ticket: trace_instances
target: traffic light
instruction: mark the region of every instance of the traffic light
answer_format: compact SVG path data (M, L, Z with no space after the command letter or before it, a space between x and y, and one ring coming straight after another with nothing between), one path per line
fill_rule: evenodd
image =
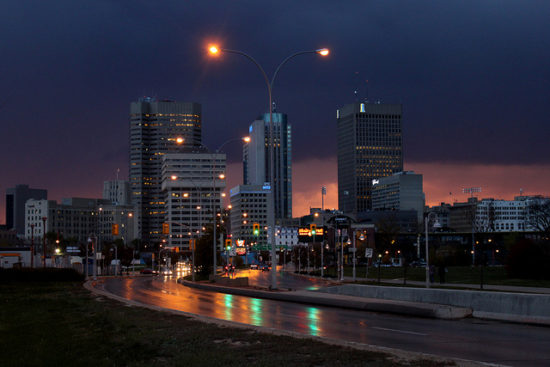
M190 239L189 242L189 249L193 251L195 250L195 248L196 240L194 239Z
M258 223L254 223L253 226L253 235L255 236L259 236L260 230L260 224Z
M112 224L112 235L115 236L119 235L119 225L117 224Z
M227 251L231 250L232 244L232 240L230 239L226 239L225 242L225 246Z
M163 223L162 226L162 233L165 234L169 234L170 230L170 226L169 223Z
M316 224L310 224L310 232L312 236L315 236L317 228Z

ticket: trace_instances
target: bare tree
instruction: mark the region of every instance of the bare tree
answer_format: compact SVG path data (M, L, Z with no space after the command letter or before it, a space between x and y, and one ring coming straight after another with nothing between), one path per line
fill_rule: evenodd
M527 220L529 225L535 229L543 233L545 238L550 236L550 199L544 199L540 198L542 199L535 200L530 203L528 207Z

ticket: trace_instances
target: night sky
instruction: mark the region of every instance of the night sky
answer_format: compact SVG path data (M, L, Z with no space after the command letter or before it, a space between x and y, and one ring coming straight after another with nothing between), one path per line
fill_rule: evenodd
M70 196L101 197L102 181L115 178L117 167L121 178L127 178L129 103L143 96L197 102L203 105L203 143L214 149L228 139L245 135L249 124L267 109L267 92L262 77L253 64L241 56L228 54L216 59L208 57L205 47L211 42L252 55L271 75L278 63L293 52L328 47L332 54L327 58L304 54L283 67L273 89L278 112L286 112L293 127L294 215L304 214L309 206L320 207L320 186L328 186L327 207L336 207L336 109L355 100L403 104L404 156L405 168L423 174L427 203L462 200L461 188L482 186L481 197L513 198L523 188L525 194L550 194L550 135L548 107L550 103L550 1L540 1L256 1L86 1L64 0L52 1L1 1L0 56L0 223L4 223L4 190L19 183L47 189L52 200ZM241 147L237 144L227 146L229 187L241 182Z

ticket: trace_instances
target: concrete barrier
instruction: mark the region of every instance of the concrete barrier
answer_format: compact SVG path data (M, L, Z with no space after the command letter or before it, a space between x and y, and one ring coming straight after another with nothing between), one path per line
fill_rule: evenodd
M476 291L441 289L430 289L360 285L342 285L319 289L318 292L381 299L429 303L459 307L471 308L474 317L529 322L533 320L537 323L550 323L550 295L501 292Z
M225 286L236 287L244 287L248 286L248 277L242 277L232 278L216 276L214 282L219 285Z

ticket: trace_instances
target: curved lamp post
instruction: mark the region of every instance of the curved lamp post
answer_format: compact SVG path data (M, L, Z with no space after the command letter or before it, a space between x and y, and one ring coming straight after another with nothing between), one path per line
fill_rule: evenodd
M302 51L292 54L286 58L279 64L270 80L261 65L251 56L241 51L222 48L215 45L210 45L208 50L211 55L218 55L221 53L231 53L240 55L245 57L255 64L261 73L268 89L269 123L270 144L269 148L270 152L270 175L269 179L271 191L272 203L272 216L270 226L273 235L269 237L271 242L271 259L272 263L271 280L271 289L276 289L276 253L274 237L275 209L274 186L274 146L272 111L272 90L274 81L279 71L288 61L297 56L304 54L318 54L322 56L326 56L330 53L329 49L325 48L307 51Z

